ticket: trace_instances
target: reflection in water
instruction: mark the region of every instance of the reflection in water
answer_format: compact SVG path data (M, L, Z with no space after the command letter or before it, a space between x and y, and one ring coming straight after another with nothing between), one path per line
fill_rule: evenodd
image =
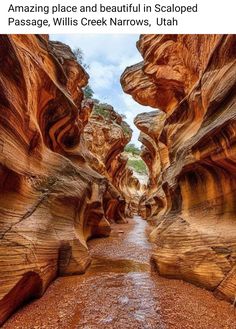
M137 262L132 260L123 259L119 259L115 260L104 258L94 258L92 262L90 267L86 273L86 275L90 275L96 273L112 272L119 273L141 272L149 271L150 270L150 266L148 264L144 263Z
M146 249L152 250L151 249L151 245L148 241L147 239L148 231L150 231L150 227L148 227L147 222L138 217L136 217L135 225L134 226L132 230L130 230L127 236L129 242L135 245L140 249L140 246L144 247L146 251Z

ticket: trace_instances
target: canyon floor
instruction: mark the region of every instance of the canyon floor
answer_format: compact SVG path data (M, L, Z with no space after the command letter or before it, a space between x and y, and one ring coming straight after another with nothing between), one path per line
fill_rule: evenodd
M90 240L89 245L92 258L92 264L86 274L78 276L60 277L52 283L42 298L33 301L22 308L4 324L3 329L37 329L41 328L66 329L99 329L103 328L112 329L120 328L161 329L231 329L236 328L236 311L233 306L224 301L216 299L212 293L189 284L178 280L171 280L159 277L150 264L150 258L152 247L147 238L150 228L148 224L139 217L130 220L128 224L112 225L112 233L109 238Z

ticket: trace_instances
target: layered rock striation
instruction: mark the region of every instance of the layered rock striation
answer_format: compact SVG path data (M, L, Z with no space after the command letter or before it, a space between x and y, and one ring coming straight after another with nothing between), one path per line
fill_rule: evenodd
M107 175L111 170L108 161L104 161L104 172L93 167L88 159L88 153L84 139L84 130L89 119L94 104L89 100L84 100L83 89L87 84L89 76L76 59L69 47L61 43L49 41L48 36L32 35L1 35L0 40L0 150L0 195L0 276L1 280L0 293L0 326L17 307L30 298L41 296L52 280L59 275L83 273L90 262L86 241L90 238L109 235L110 226L106 212L108 195L116 192L123 182L121 177L119 185L113 184L112 174ZM117 202L117 207L126 207L125 201L113 196ZM107 156L109 159L113 146L112 142ZM119 156L121 147L116 150L115 158ZM128 138L122 141L124 145Z
M236 35L142 35L137 45L144 61L126 69L121 78L124 91L132 96L138 103L158 109L153 112L141 114L134 121L141 132L140 139L144 146L142 156L149 169L150 176L148 188L140 203L140 211L143 217L156 222L156 227L151 234L151 239L156 245L153 259L160 274L184 279L214 291L219 295L233 301L236 293L236 210L235 206L236 196L236 125L235 121L236 105Z
M94 107L88 123L85 128L83 134L83 138L85 146L85 150L90 152L91 157L87 156L87 158L93 168L106 177L110 183L104 197L104 206L106 217L110 222L114 221L120 223L127 222L126 218L132 216L137 209L140 196L140 183L133 175L132 170L128 168L127 164L128 158L122 154L126 145L130 140L132 136L132 131L126 122L123 120L121 115L114 111L113 107L107 104L97 103Z

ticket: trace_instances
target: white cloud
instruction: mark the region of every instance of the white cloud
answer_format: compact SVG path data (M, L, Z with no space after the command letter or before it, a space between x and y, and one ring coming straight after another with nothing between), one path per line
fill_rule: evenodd
M111 88L111 87L114 82L114 78L117 74L117 67L111 64L104 64L97 61L93 61L88 65L90 66L88 70L90 75L90 83L93 87L94 91L102 89L107 89Z
M123 58L130 58L136 56L140 61L141 57L136 48L136 42L139 37L138 35L112 34L55 34L51 35L51 39L55 40L59 40L68 44L69 44L72 49L81 48L84 53L85 60L89 61L89 62L95 59L100 58L110 63L117 64L121 63Z

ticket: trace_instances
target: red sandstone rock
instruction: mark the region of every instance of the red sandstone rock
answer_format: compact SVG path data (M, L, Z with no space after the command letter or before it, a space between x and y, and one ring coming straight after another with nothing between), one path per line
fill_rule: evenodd
M104 210L106 197L114 187L108 175L101 175L101 171L92 169L86 157L89 153L82 141L83 131L88 122L93 105L92 101L83 101L83 87L88 83L88 74L77 62L69 47L61 43L49 41L47 36L33 35L1 35L0 40L0 107L0 211L1 215L0 224L0 276L1 280L0 291L0 324L20 305L29 298L41 296L52 280L57 276L84 272L90 262L86 241L90 238L109 235L110 225L105 216ZM124 207L126 202L117 200L117 207ZM122 150L118 149L116 156Z
M135 121L137 126L142 132L140 138L144 145L143 158L146 162L150 172L149 188L140 205L140 214L149 219L155 220L157 226L151 234L151 240L156 243L156 249L153 256L160 274L184 279L215 291L232 301L235 297L236 286L235 279L236 231L235 221L236 215L235 207L236 185L235 135L236 65L236 37L232 35L142 35L138 43L138 48L145 61L126 69L122 76L121 80L124 91L130 94L139 103L157 108L166 114L155 112L138 116Z
M111 221L115 220L117 222L125 222L127 216L132 216L135 207L136 210L140 195L138 192L140 188L140 185L138 181L133 175L132 171L126 166L128 159L121 154L124 150L125 145L130 141L132 135L132 131L119 114L115 112L111 105L99 103L101 104L96 104L88 123L85 128L83 136L85 147L85 149L90 151L93 156L89 161L91 166L103 175L106 176L111 183L104 197L104 207L106 218Z

